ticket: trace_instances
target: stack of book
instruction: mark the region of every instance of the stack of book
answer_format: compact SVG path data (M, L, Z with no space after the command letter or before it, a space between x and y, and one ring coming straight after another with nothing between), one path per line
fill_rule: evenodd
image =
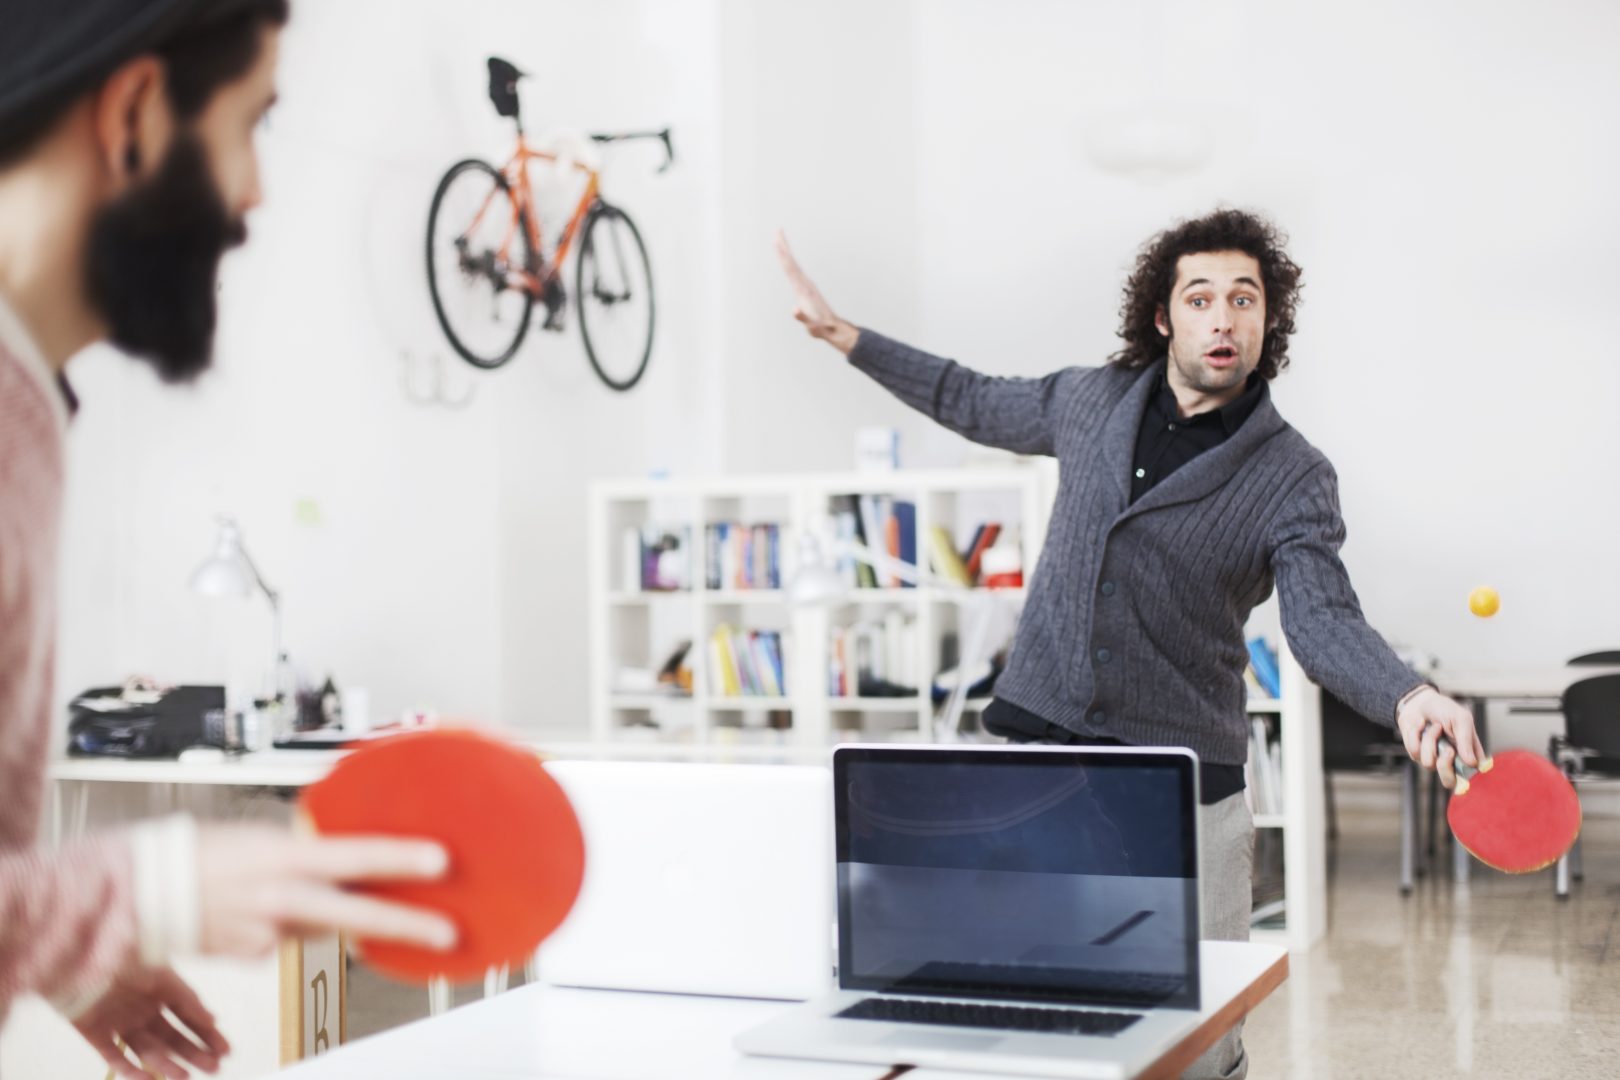
M1000 523L984 523L977 527L969 544L962 550L958 550L949 532L943 526L934 526L930 531L930 562L935 573L962 587L973 587L984 583L983 556L996 542L1003 532Z
M709 640L710 688L712 694L727 697L759 697L780 698L788 694L782 633L772 630L743 631L722 624L715 629Z
M747 525L731 522L708 524L705 531L705 553L706 587L711 590L781 589L782 585L781 556L781 527L774 523Z
M1270 719L1264 713L1251 716L1251 731L1248 761L1244 767L1251 811L1258 815L1281 815L1284 811L1280 740L1272 732Z
M917 624L913 617L897 610L889 612L881 621L869 620L834 629L830 640L828 694L834 697L899 697L916 695L919 678L919 640Z
M885 495L842 495L831 498L831 513L834 535L840 542L856 544L914 566L917 561L916 509L915 503ZM911 583L845 554L839 558L838 568L851 588L892 588L913 587Z
M832 533L840 542L857 544L901 562L918 565L918 546L916 504L886 495L842 495L831 499ZM1002 538L1010 539L999 522L980 523L967 545L959 547L945 526L933 526L926 537L928 561L934 573L967 588L986 583L983 556ZM912 587L898 576L870 566L850 556L842 556L837 566L851 588L889 588Z

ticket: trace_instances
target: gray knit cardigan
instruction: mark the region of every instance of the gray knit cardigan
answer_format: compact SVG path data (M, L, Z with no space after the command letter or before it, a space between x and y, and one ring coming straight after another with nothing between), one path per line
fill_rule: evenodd
M1281 418L1266 387L1253 413L1229 439L1169 475L1132 505L1129 496L1135 443L1146 403L1164 370L1162 364L1141 371L1071 367L1041 378L993 378L863 329L849 360L908 405L975 442L1020 453L1056 456L1061 484L1007 669L997 682L996 695L1073 731L1116 738L1131 744L1187 746L1209 763L1240 766L1246 759L1249 734L1243 673L1249 658L1244 636L1248 615L1277 588L1285 638L1307 675L1369 718L1392 725L1398 699L1422 682L1367 624L1338 553L1345 537L1334 470L1325 457Z

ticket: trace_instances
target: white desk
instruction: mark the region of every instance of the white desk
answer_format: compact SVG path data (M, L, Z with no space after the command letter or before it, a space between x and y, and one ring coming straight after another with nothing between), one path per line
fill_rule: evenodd
M56 759L50 764L52 841L82 834L88 811L90 783L118 783L168 786L172 805L180 788L192 786L302 788L322 778L347 751L299 749L258 751L213 762L183 762L165 759L140 760L70 757ZM832 749L750 743L689 745L650 742L574 743L522 737L522 732L496 731L553 758L667 761L787 763L827 763ZM68 809L70 789L74 807Z
M52 762L47 773L51 782L50 825L55 844L83 834L88 820L91 789L101 784L146 787L150 799L145 813L156 815L185 807L186 794L204 789L299 789L320 780L348 750L301 749L264 751L211 761L135 760L109 758L63 758ZM283 1063L297 1059L310 1044L307 1033L321 1031L337 1042L343 1038L347 986L341 975L341 950L334 938L306 944L282 944L277 1019ZM600 744L523 739L521 733L503 732L551 758L604 758L637 760L776 763L825 762L831 750L764 743L689 745L631 742ZM437 1013L448 1009L449 985L441 980L429 989L430 1011ZM506 972L502 969L486 974L486 995L505 989ZM320 984L305 976L324 972L338 972Z
M570 989L531 985L342 1047L279 1073L289 1080L356 1080L360 1078L494 1080L561 1078L640 1078L710 1080L875 1080L897 1074L889 1067L745 1057L731 1047L734 1035L793 1006L780 1002ZM1142 1075L1142 1080L1174 1077L1287 978L1287 954L1279 945L1204 941L1201 954L1204 1006L1199 1027ZM983 1075L927 1069L906 1072L907 1080L960 1080Z
M1431 679L1444 694L1477 702L1492 699L1558 699L1572 683L1594 676L1620 674L1620 666L1589 666L1548 665L1542 666L1507 668L1437 668Z

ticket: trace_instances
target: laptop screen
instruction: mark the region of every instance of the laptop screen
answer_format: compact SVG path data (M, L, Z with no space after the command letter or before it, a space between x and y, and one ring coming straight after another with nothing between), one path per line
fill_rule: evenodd
M842 747L834 753L840 982L847 989L998 999L1196 1009L1199 1005L1196 759L1190 752L1100 748L942 748Z

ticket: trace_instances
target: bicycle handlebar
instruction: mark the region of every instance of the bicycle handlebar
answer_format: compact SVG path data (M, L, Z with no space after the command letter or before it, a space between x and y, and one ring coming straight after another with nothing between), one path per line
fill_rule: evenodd
M660 173L666 172L675 160L671 138L671 129L667 127L659 131L618 133L592 133L589 138L598 143L609 143L636 140L655 139L660 141L665 151L665 161L656 171Z

